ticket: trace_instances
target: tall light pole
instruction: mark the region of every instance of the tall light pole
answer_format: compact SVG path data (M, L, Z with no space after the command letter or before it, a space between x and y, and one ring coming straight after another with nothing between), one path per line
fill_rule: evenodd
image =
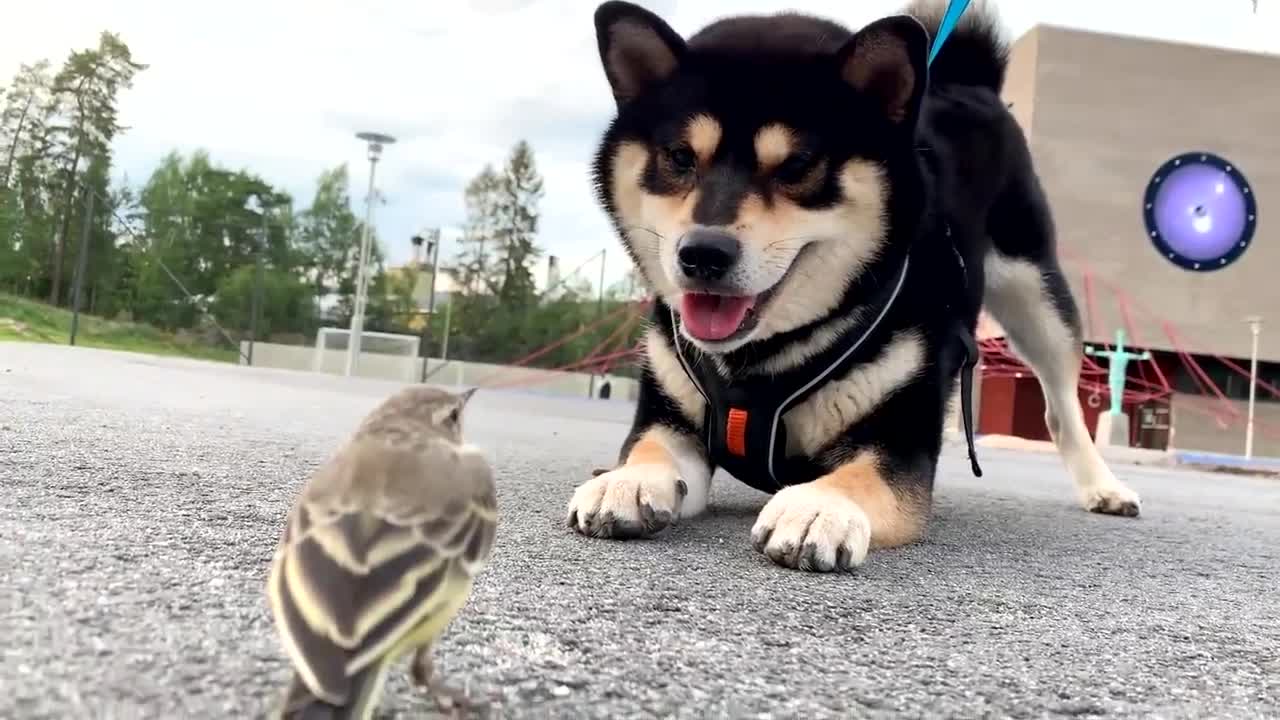
M83 226L82 235L74 275L72 307L72 316L69 339L69 345L75 345L78 328L82 294L82 288L87 270L88 249L90 240L95 194L92 188L86 183L83 187L85 198Z
M1245 450L1245 459L1251 459L1253 450L1254 422L1258 364L1258 350L1260 330L1262 319L1257 316L1251 316L1245 319L1250 327L1251 334L1250 381L1248 401Z
M257 245L255 256L255 273L254 286L252 291L249 324L249 343L245 361L249 365L253 365L254 348L258 332L264 287L264 255L269 239L269 223L268 204L265 196L258 195L257 202L262 218L262 234ZM251 202L246 202L246 208L250 208Z
M84 198L82 235L74 270L71 302L72 306L72 318L68 344L75 346L77 337L82 294L82 287L87 269L88 248L92 226L92 218L95 199L95 193L87 180L81 185ZM86 157L77 157L76 163L72 170L72 177L79 176L81 167L91 167L91 161ZM51 301L55 305L59 299L55 294ZM66 231L62 238L66 240Z
M412 236L411 241L415 247L422 247L425 243L427 255L423 255L420 260L421 268L426 266L428 255L431 259L431 275L426 322L424 323L421 340L421 353L423 360L420 382L425 383L428 375L428 363L430 355L429 346L431 335L431 325L434 319L435 293L441 237L440 229L432 229L423 234Z
M600 267L598 291L598 296L597 319L604 317L605 268L606 252L607 248L602 248L600 255ZM595 392L596 368L592 367L591 372L588 393L588 398L595 398Z
M359 132L356 137L367 143L370 168L366 198L366 214L361 241L355 301L351 320L348 353L345 373L348 377L356 370L361 347L361 336L367 302L368 282L368 262L372 237L373 208L375 201L375 180L376 166L384 146L396 142L392 136L374 132Z

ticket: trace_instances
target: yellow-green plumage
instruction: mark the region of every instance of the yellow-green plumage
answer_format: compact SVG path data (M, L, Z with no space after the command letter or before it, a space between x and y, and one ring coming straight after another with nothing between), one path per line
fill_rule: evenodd
M455 395L422 386L400 391L374 410L344 447L312 476L293 507L271 568L266 590L280 638L296 674L280 713L285 717L369 718L377 706L389 668L411 650L425 654L468 599L475 576L487 563L496 531L496 502L490 466L478 450L461 442L460 413L470 394Z

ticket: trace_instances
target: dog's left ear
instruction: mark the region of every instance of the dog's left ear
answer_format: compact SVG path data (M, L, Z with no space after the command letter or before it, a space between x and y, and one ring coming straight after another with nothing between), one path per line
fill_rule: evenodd
M902 15L886 18L873 22L854 35L837 54L843 79L861 93L871 98L891 122L905 129L913 128L927 83L927 60L930 40L926 28L914 17Z

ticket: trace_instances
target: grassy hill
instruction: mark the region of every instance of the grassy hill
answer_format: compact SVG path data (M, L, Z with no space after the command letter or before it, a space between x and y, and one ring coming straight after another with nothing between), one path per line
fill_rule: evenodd
M99 317L87 315L81 312L77 334L77 345L158 355L177 356L229 362L237 362L237 351L226 347L213 347L193 339L181 338L148 325L114 321ZM21 341L68 344L72 313L68 310L54 307L28 299L0 293L0 341Z

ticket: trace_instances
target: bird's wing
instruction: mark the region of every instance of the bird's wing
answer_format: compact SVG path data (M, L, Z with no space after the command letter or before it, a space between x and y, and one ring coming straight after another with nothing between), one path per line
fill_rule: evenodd
M436 479L449 472L448 483L435 483L437 502L394 502L394 517L387 520L412 539L413 547L428 549L433 559L432 573L412 586L403 582L396 594L368 598L367 625L362 628L363 647L350 660L348 670L353 671L373 660L421 625L449 619L462 605L476 575L487 563L495 540L497 516L490 467L481 455L464 453L453 457L450 462L424 462L422 456L404 457L406 472ZM398 558L385 566L392 577L400 571Z
M274 566L268 591L285 646L300 675L317 696L336 705L345 702L349 687L348 677L384 655L415 628L443 613L453 614L464 600L453 596L469 591L471 577L486 561L493 541L495 513L483 494L451 493L399 502L394 497L362 498L346 491L308 496L294 508ZM380 462L348 462L335 466L330 472L372 473L449 472L452 468L426 467L424 463L384 457ZM371 482L329 483L334 488L386 487L397 483ZM432 482L441 488L459 487L457 483Z
M453 486L464 491L457 496L452 504L461 509L452 511L448 508L432 514L431 518L418 526L424 541L440 548L444 554L459 561L465 574L472 578L488 563L496 534L497 508L491 468L486 459L477 451L464 447L454 458L456 475L468 479Z

